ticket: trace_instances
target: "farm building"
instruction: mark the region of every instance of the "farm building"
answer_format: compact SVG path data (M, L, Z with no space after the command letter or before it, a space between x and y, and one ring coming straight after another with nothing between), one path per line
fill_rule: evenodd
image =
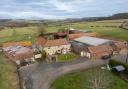
M55 39L58 39L67 37L69 33L70 32L67 31L63 32L57 32L54 36Z
M36 42L39 47L39 48L42 52L44 50L47 54L48 55L53 55L57 53L66 53L70 51L70 46L71 46L69 42L65 39L60 39L50 40L46 40L46 39L42 37L38 37L37 40L37 42Z
M38 46L37 48L41 51L43 50L43 47L47 40L43 37L41 37L41 36L37 38L36 43Z
M51 33L45 33L42 35L41 36L48 40L53 39L54 39L54 35L57 33L53 32Z
M55 40L47 40L45 44L43 46L44 51L48 54L46 55L53 55L57 53L60 54L60 53L64 54L70 51L70 46L71 46L67 40L63 39L57 39Z
M82 43L89 46L97 46L107 44L105 45L109 45L113 42L111 40L99 38L86 36L82 36L84 37L77 38L73 40L73 41L77 42Z
M68 37L70 41L83 36L87 36L96 37L97 35L97 33L96 32L92 32L90 33L81 33L69 34Z
M111 46L105 45L101 45L99 46L92 46L88 47L88 50L86 54L87 57L93 59L100 58L104 58L102 57L108 56L108 57L112 55L113 53L113 48Z
M33 50L22 46L9 46L11 47L7 47L3 48L3 51L4 55L10 59L18 64L19 64L24 61L34 61L34 60L33 56L34 58Z
M126 50L127 46L127 43L126 42L118 41L113 41L112 47L113 47L114 54L120 53L122 51Z
M92 57L87 55L91 55L87 53L89 53L88 50L89 52L88 47L97 47L94 49L92 48L92 52L94 50L94 52L96 48L101 49L99 48L103 46L101 45L105 45L108 46L112 44L112 41L110 40L98 38L85 36L75 39L71 42L71 46L73 51L80 54L82 56L86 56L90 58Z
M70 34L81 33L91 33L92 31L88 29L85 29L77 30L73 28L70 28L69 31Z

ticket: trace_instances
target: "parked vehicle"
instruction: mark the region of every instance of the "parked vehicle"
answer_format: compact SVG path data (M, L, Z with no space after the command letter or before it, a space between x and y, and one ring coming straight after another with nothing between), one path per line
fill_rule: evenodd
M104 57L103 55L101 59L105 60L111 58L111 56L109 55L105 55Z

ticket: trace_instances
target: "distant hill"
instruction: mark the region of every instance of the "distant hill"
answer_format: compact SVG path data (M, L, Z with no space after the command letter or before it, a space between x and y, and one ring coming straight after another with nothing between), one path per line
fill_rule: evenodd
M128 13L117 13L119 14L115 14L111 16L105 17L88 17L75 19L73 18L65 19L64 22L77 22L90 21L95 21L108 20L113 20L124 19L128 19Z
M105 17L92 17L78 18L70 18L62 20L56 20L42 19L39 20L39 17L36 21L36 19L31 20L33 19L29 20L31 19L26 20L28 19L19 19L15 20L9 19L0 19L0 26L4 24L8 25L6 24L9 23L15 23L13 22L18 23L47 23L62 22L70 22L68 23L73 22L81 22L90 21L88 22L95 21L110 20L126 19L128 19L128 13L117 13L119 14L115 14L111 16Z

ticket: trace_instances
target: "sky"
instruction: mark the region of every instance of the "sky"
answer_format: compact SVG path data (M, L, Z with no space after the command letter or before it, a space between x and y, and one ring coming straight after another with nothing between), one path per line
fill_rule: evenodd
M128 12L128 0L0 0L0 18L3 19L57 19L74 18L91 17L105 16L109 16L113 14L118 13Z

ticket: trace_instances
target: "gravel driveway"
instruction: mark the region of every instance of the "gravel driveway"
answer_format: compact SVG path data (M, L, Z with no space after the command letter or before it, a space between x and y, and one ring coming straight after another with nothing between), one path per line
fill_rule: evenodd
M20 74L22 78L22 79L25 83L24 84L26 89L50 89L50 86L54 80L60 76L65 75L63 74L69 73L80 70L89 68L94 67L100 65L102 65L108 63L102 60L90 60L86 58L78 58L78 59L71 62L59 63L46 63L46 62L38 64L34 64L27 67L24 67L20 69Z

